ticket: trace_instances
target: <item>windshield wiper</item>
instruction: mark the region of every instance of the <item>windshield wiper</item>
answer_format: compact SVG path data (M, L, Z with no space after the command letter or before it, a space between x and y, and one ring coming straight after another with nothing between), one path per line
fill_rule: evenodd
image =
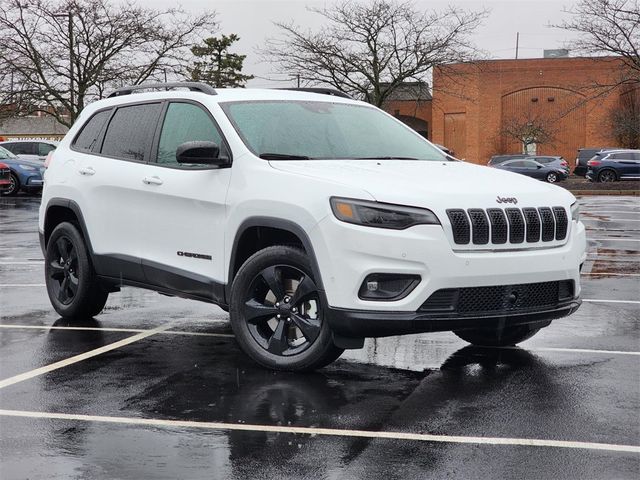
M417 158L412 157L392 156L378 156L374 157L354 157L351 159L360 160L420 160Z
M269 160L307 160L311 159L311 157L300 155L285 154L273 153L261 153L258 158Z

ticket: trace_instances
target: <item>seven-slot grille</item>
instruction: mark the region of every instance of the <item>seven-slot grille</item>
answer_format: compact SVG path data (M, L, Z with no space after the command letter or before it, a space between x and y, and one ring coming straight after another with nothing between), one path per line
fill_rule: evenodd
M450 209L446 212L451 224L454 242L459 245L465 245L471 243L476 245L493 244L504 244L508 242L512 244L528 243L547 242L565 239L568 231L568 217L564 207L557 207L523 208L508 208L504 210L499 208L481 209Z

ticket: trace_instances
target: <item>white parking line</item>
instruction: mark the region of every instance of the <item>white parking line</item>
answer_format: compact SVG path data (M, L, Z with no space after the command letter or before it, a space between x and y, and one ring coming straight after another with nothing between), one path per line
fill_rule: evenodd
M0 265L35 265L39 266L43 264L45 262L42 260L40 261L24 261L4 262L5 261L0 262Z
M632 304L640 304L640 301L626 300L621 300L599 299L582 299L583 302L600 303L611 303Z
M93 327L55 326L33 325L9 324L0 324L0 329L20 329L51 330L89 331L121 332L130 333L140 333L150 331L147 329L117 328L104 327ZM195 332L176 330L167 330L157 333L164 335L168 334L173 335L198 336L225 337L233 339L234 335L221 333L199 332Z
M0 284L0 288L7 287L7 288L12 287L10 288L17 287L44 287L47 285L43 283L41 284Z
M102 416L29 411L7 410L1 409L0 416L21 417L26 418L39 419L94 422L151 427L184 428L190 428L212 430L275 433L282 433L339 437L355 437L377 439L386 439L446 443L496 445L508 445L580 449L636 453L640 453L640 446L587 442L522 438L486 437L438 435L402 432L340 429L327 428L228 423L137 418L133 417Z
M0 389L47 373L110 351L130 344L164 331L173 327L175 322L170 322L157 327L137 334L119 341L71 357L52 364L29 371L0 381Z
M139 329L88 327L52 326L9 324L0 324L0 329L24 329L47 330L93 331L118 332L137 333L146 332L149 330ZM612 350L589 349L558 347L531 347L525 349L529 351L543 351L573 353L608 354L623 355L640 356L640 352ZM214 333L204 332L195 332L172 330L166 330L158 333L158 335L168 335L201 336L216 337L235 338L233 334ZM494 349L496 348L505 349L520 349L520 347L486 347Z

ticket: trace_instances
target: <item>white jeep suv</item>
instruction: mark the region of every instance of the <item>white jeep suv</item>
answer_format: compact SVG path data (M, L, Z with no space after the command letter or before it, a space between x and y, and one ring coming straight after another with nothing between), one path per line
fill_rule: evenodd
M126 87L87 107L48 161L39 222L41 243L46 259L46 284L53 307L63 317L95 316L103 309L109 293L128 285L217 304L228 311L239 346L258 363L275 369L302 370L317 368L334 361L345 348L361 348L365 337L450 330L472 344L511 345L528 338L557 318L571 314L580 306L579 270L585 258L585 229L578 219L576 200L567 190L512 173L456 161L385 112L335 91L322 89L290 90L214 89L203 84L185 83Z

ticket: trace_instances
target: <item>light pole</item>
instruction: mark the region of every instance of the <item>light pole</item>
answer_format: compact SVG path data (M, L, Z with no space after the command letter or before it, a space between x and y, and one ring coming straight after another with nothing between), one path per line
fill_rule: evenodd
M73 50L74 46L73 37L73 16L71 11L69 12L51 15L58 18L63 17L68 17L69 52L69 60L70 64L69 68L70 98L71 111L68 113L73 117L74 103L74 91L73 87L74 83L73 79L74 73L74 69Z

